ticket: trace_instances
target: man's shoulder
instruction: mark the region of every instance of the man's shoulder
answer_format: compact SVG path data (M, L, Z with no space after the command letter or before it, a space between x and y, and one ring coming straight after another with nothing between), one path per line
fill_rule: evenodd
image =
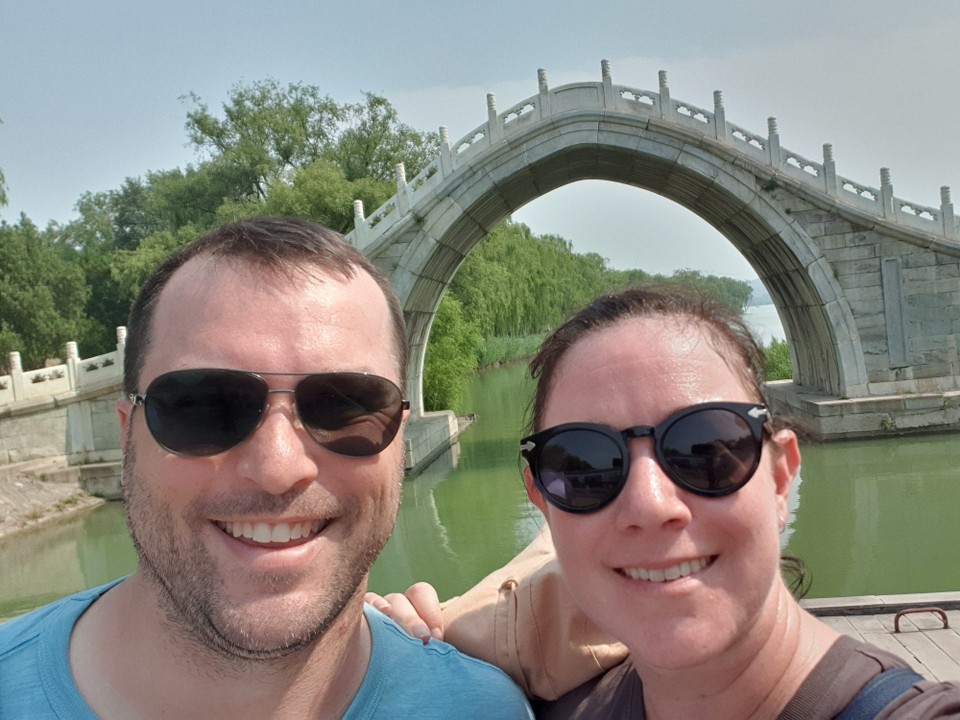
M85 590L66 596L34 610L0 624L0 662L23 647L33 644L44 630L53 624L62 623L68 628L72 627L77 618L101 595L116 584L119 580L98 587Z
M376 697L381 710L402 711L408 704L423 718L450 717L450 712L456 709L460 718L485 717L523 718L532 717L522 692L504 672L488 663L461 653L450 644L433 640L426 644L410 636L391 620L367 605L364 611L371 630L373 648L370 663L358 701L365 703ZM388 717L377 713L373 717Z

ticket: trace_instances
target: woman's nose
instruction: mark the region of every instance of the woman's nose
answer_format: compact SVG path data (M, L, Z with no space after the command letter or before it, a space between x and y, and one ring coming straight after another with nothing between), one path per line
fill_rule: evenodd
M631 454L629 471L625 485L614 504L618 526L624 529L652 529L662 527L678 529L691 522L691 514L685 493L668 476L655 455L652 438L637 438L630 441L628 445Z

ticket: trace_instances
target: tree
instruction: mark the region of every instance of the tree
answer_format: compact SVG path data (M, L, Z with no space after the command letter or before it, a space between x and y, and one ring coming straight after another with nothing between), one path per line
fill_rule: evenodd
M432 325L429 342L424 363L423 390L424 405L426 410L457 409L461 401L468 376L474 372L477 365L477 358L482 338L475 325L466 318L460 302L448 292L442 299Z
M352 181L368 178L390 181L394 180L396 164L404 163L407 178L413 178L434 158L439 155L439 136L435 133L424 133L400 122L396 111L386 98L372 93L365 93L363 103L343 105L343 125L337 141L330 149L325 156L341 168L347 180Z
M439 150L437 134L422 133L400 122L396 111L386 98L367 92L362 103L338 104L314 86L294 83L284 87L274 80L265 80L246 86L236 85L224 106L222 118L216 117L195 93L186 97L194 108L188 112L186 126L190 141L208 161L214 161L245 182L247 197L263 202L273 189L292 180L296 172L323 160L339 168L347 182L356 182L363 179L393 180L395 165L403 162L410 177L418 173Z
M41 232L22 214L19 223L14 226L0 220L0 354L0 358L15 350L21 353L25 369L41 367L47 358L62 357L65 343L72 340L78 341L90 325L85 316L86 303L90 292L79 264L68 258L55 244L52 230Z

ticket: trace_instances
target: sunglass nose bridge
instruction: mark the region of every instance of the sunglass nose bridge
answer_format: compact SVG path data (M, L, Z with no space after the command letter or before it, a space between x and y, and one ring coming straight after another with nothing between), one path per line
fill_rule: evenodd
M621 435L626 442L632 439L644 437L653 437L655 433L655 427L648 425L641 425L628 428L621 431Z

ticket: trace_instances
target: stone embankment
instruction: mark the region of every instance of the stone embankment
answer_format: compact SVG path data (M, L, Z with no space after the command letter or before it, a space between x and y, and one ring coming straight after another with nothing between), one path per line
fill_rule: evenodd
M89 495L81 488L78 469L55 464L40 467L0 468L0 540L19 533L27 532L90 510L104 503L103 499Z

